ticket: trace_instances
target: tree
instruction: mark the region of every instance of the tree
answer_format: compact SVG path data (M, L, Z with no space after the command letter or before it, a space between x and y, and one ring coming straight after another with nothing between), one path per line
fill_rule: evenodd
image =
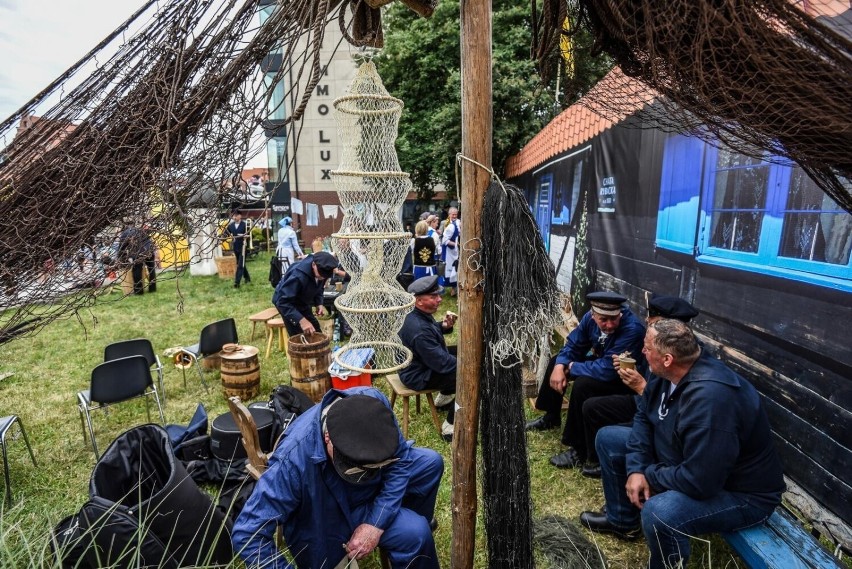
M455 194L455 157L461 148L459 0L441 0L430 19L420 18L398 2L392 3L385 15L385 49L374 59L388 91L405 102L400 124L397 148L402 169L410 174L419 199L431 199L435 186L443 184L451 197ZM585 50L579 50L575 57L575 74L569 81L562 77L563 92L568 87L558 102L555 96L556 79L543 86L530 57L531 31L529 5L505 0L493 0L493 167L500 176L506 159L517 152L560 111L572 103L612 67L608 60L591 58ZM581 35L574 39L576 46L589 46L588 37Z

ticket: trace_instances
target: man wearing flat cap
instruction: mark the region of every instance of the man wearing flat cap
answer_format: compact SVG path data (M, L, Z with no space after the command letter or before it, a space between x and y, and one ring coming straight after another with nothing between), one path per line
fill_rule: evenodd
M527 423L527 430L544 430L558 427L561 422L560 414L563 395L569 382L573 381L562 442L569 449L550 458L551 464L560 468L572 468L580 466L587 461L593 464L598 462L594 447L587 444L582 406L590 398L608 395L632 393L631 389L622 383L613 365L613 355L629 353L638 361L644 360L641 352L645 330L639 319L624 305L626 298L620 294L605 291L589 293L586 297L592 309L584 315L579 324L568 336L565 346L550 363L536 401L536 408L545 412L544 416Z
M233 547L249 568L268 568L331 569L347 559L361 559L380 546L387 555L394 569L439 569L431 527L438 488L443 472L443 459L433 450L415 447L404 440L386 398L374 388L351 388L343 391L332 390L316 405L297 418L270 457L269 465L237 519L232 532ZM285 541L294 560L290 565L282 552L276 549L273 537L277 526L282 526Z
M312 312L312 307L316 307L317 315L321 316L325 314L323 303L323 291L327 279L331 278L338 265L337 259L329 253L320 251L309 256L295 264L284 276L276 287L272 300L281 315L290 336L302 334L310 335L319 330L321 326Z
M629 368L621 366L619 354L613 354L613 364L622 382L633 391L629 394L620 394L588 398L583 405L586 441L587 448L594 448L597 432L605 426L631 423L636 411L638 397L642 395L647 382L648 371L644 361L638 362L639 368ZM681 298L669 296L652 295L648 300L648 315L646 319L647 327L662 318L671 318L687 323L700 313L691 304ZM601 478L601 468L599 463L590 461L584 465L581 474L591 478Z
M455 315L447 313L442 321L438 322L433 317L441 304L443 288L438 284L438 275L433 275L417 279L408 287L408 291L415 296L414 309L407 315L399 334L401 341L412 353L413 357L410 365L400 371L400 380L409 388L415 390L438 389L442 395L451 395L456 393L456 372L457 362L455 348L449 350L442 335L451 333L456 319ZM442 427L442 436L448 440L452 439L454 418L454 405L449 408L447 418Z

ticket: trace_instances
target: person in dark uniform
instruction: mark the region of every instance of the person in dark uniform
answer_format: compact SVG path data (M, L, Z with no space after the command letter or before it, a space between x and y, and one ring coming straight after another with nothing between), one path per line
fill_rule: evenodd
M148 276L148 292L156 292L156 252L154 244L147 231L135 225L132 220L126 220L125 227L119 237L118 258L124 262L131 264L131 272L133 283L133 293L140 296L144 293L143 274L143 269L147 268Z
M785 486L780 458L774 446L769 421L759 393L750 383L707 353L684 322L664 318L650 325L642 347L651 373L631 427L609 426L598 431L596 445L603 471L602 481L606 503L606 512L582 512L579 522L593 531L612 534L623 539L633 539L644 533L650 552L649 569L688 566L691 536L739 530L765 521L780 503Z
M345 390L330 390L320 403L307 410L293 422L270 457L268 468L260 479L237 519L231 533L234 550L245 562L245 567L271 569L352 567L377 547L381 547L394 569L440 569L432 532L436 499L443 472L443 461L440 454L430 449L416 447L402 437L389 403L383 394L374 388L355 387ZM293 560L292 565L275 541L276 526L280 527Z
M619 363L619 357L617 353L613 357L613 363L622 382L636 393L611 395L591 398L584 403L583 410L587 448L594 448L594 442L598 431L605 426L631 423L635 414L638 397L642 395L647 382L647 366L640 361L637 369L622 368ZM672 318L687 323L700 313L689 302L677 297L653 295L648 301L648 315L645 322L648 326L663 318ZM601 465L596 462L587 462L583 467L581 474L591 478L601 478Z
M587 446L583 411L584 402L593 397L617 394L631 394L632 390L622 383L613 365L612 355L628 352L639 362L642 358L641 350L645 329L640 320L623 304L627 301L624 296L611 292L592 292L586 296L592 308L584 315L579 324L569 335L565 345L556 357L551 360L536 401L536 408L545 411L545 415L527 423L526 430L543 430L557 428L561 422L560 418L562 399L569 382L573 382L570 396L565 428L562 435L562 443L569 446L568 450L551 458L550 463L560 468L572 468L580 466L587 461L594 463L598 462L594 449Z
M317 315L322 316L326 313L323 304L323 292L327 279L331 278L338 267L338 260L330 253L322 251L311 255L293 265L276 286L272 300L282 317L289 335L312 334L320 329L320 324L312 312L312 307L316 307Z
M245 266L245 252L247 228L246 222L242 220L242 214L239 210L235 210L232 215L232 220L225 230L226 235L232 237L231 245L236 259L236 268L234 284L234 288L239 288L241 280L244 276L246 284L251 282L250 274Z
M411 364L399 372L400 380L409 388L414 390L437 389L444 395L456 394L456 369L457 363L455 347L448 348L442 335L451 333L457 317L451 313L447 313L442 321L438 322L433 317L441 302L443 289L438 283L438 275L433 275L417 279L408 287L408 291L415 296L414 309L407 315L399 334L402 343L412 352L413 358ZM454 406L452 404L442 428L442 436L447 440L451 440L453 434Z

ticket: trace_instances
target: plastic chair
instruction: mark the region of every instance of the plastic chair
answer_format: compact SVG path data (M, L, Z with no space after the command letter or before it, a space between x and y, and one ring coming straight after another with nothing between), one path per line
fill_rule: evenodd
M238 343L238 336L235 321L232 317L206 325L201 332L199 343L183 348L183 352L194 361L197 370L203 386L208 389L207 383L204 378L203 371L199 360L211 355L216 354L221 351L224 344L231 343ZM186 387L186 376L184 371L184 387Z
M146 408L150 422L150 414L149 397L153 396L158 406L161 424L166 424L157 389L153 382L148 362L144 356L135 355L105 362L95 367L91 373L90 389L78 392L77 396L84 441L87 426L96 460L99 456L90 411L107 408L112 405L140 397L146 397Z
M7 455L7 451L6 436L12 426L17 423L21 434L23 438L34 466L38 466L22 423L17 415L11 415L0 418L0 448L2 448L2 455L4 471L7 504L11 506L12 500L10 477Z
M159 358L156 354L150 341L144 337L136 339L121 341L112 343L106 346L104 352L104 361L110 361L115 359L137 355L141 355L145 357L150 367L156 369L158 379L159 391L162 396L164 406L166 402L166 394L163 382L163 366Z

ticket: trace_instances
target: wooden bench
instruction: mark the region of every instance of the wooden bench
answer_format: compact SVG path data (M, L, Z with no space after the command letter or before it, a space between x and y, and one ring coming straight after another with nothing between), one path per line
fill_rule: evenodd
M750 569L839 569L843 567L837 559L826 552L816 539L783 507L779 507L765 523L736 532L721 534Z
M249 319L252 323L252 329L251 336L250 340L254 340L256 329L256 325L260 322L265 323L269 320L280 315L276 307L272 307L264 310L258 313L249 316Z
M403 405L402 430L404 438L408 438L408 429L410 418L409 397L416 396L416 409L419 414L420 410L420 395L424 395L429 405L433 421L440 435L442 423L439 417L433 398L433 394L439 391L435 389L418 391L410 389L403 384L398 374L387 374L386 378L392 389L393 393L390 400L392 409L398 396L402 399Z

